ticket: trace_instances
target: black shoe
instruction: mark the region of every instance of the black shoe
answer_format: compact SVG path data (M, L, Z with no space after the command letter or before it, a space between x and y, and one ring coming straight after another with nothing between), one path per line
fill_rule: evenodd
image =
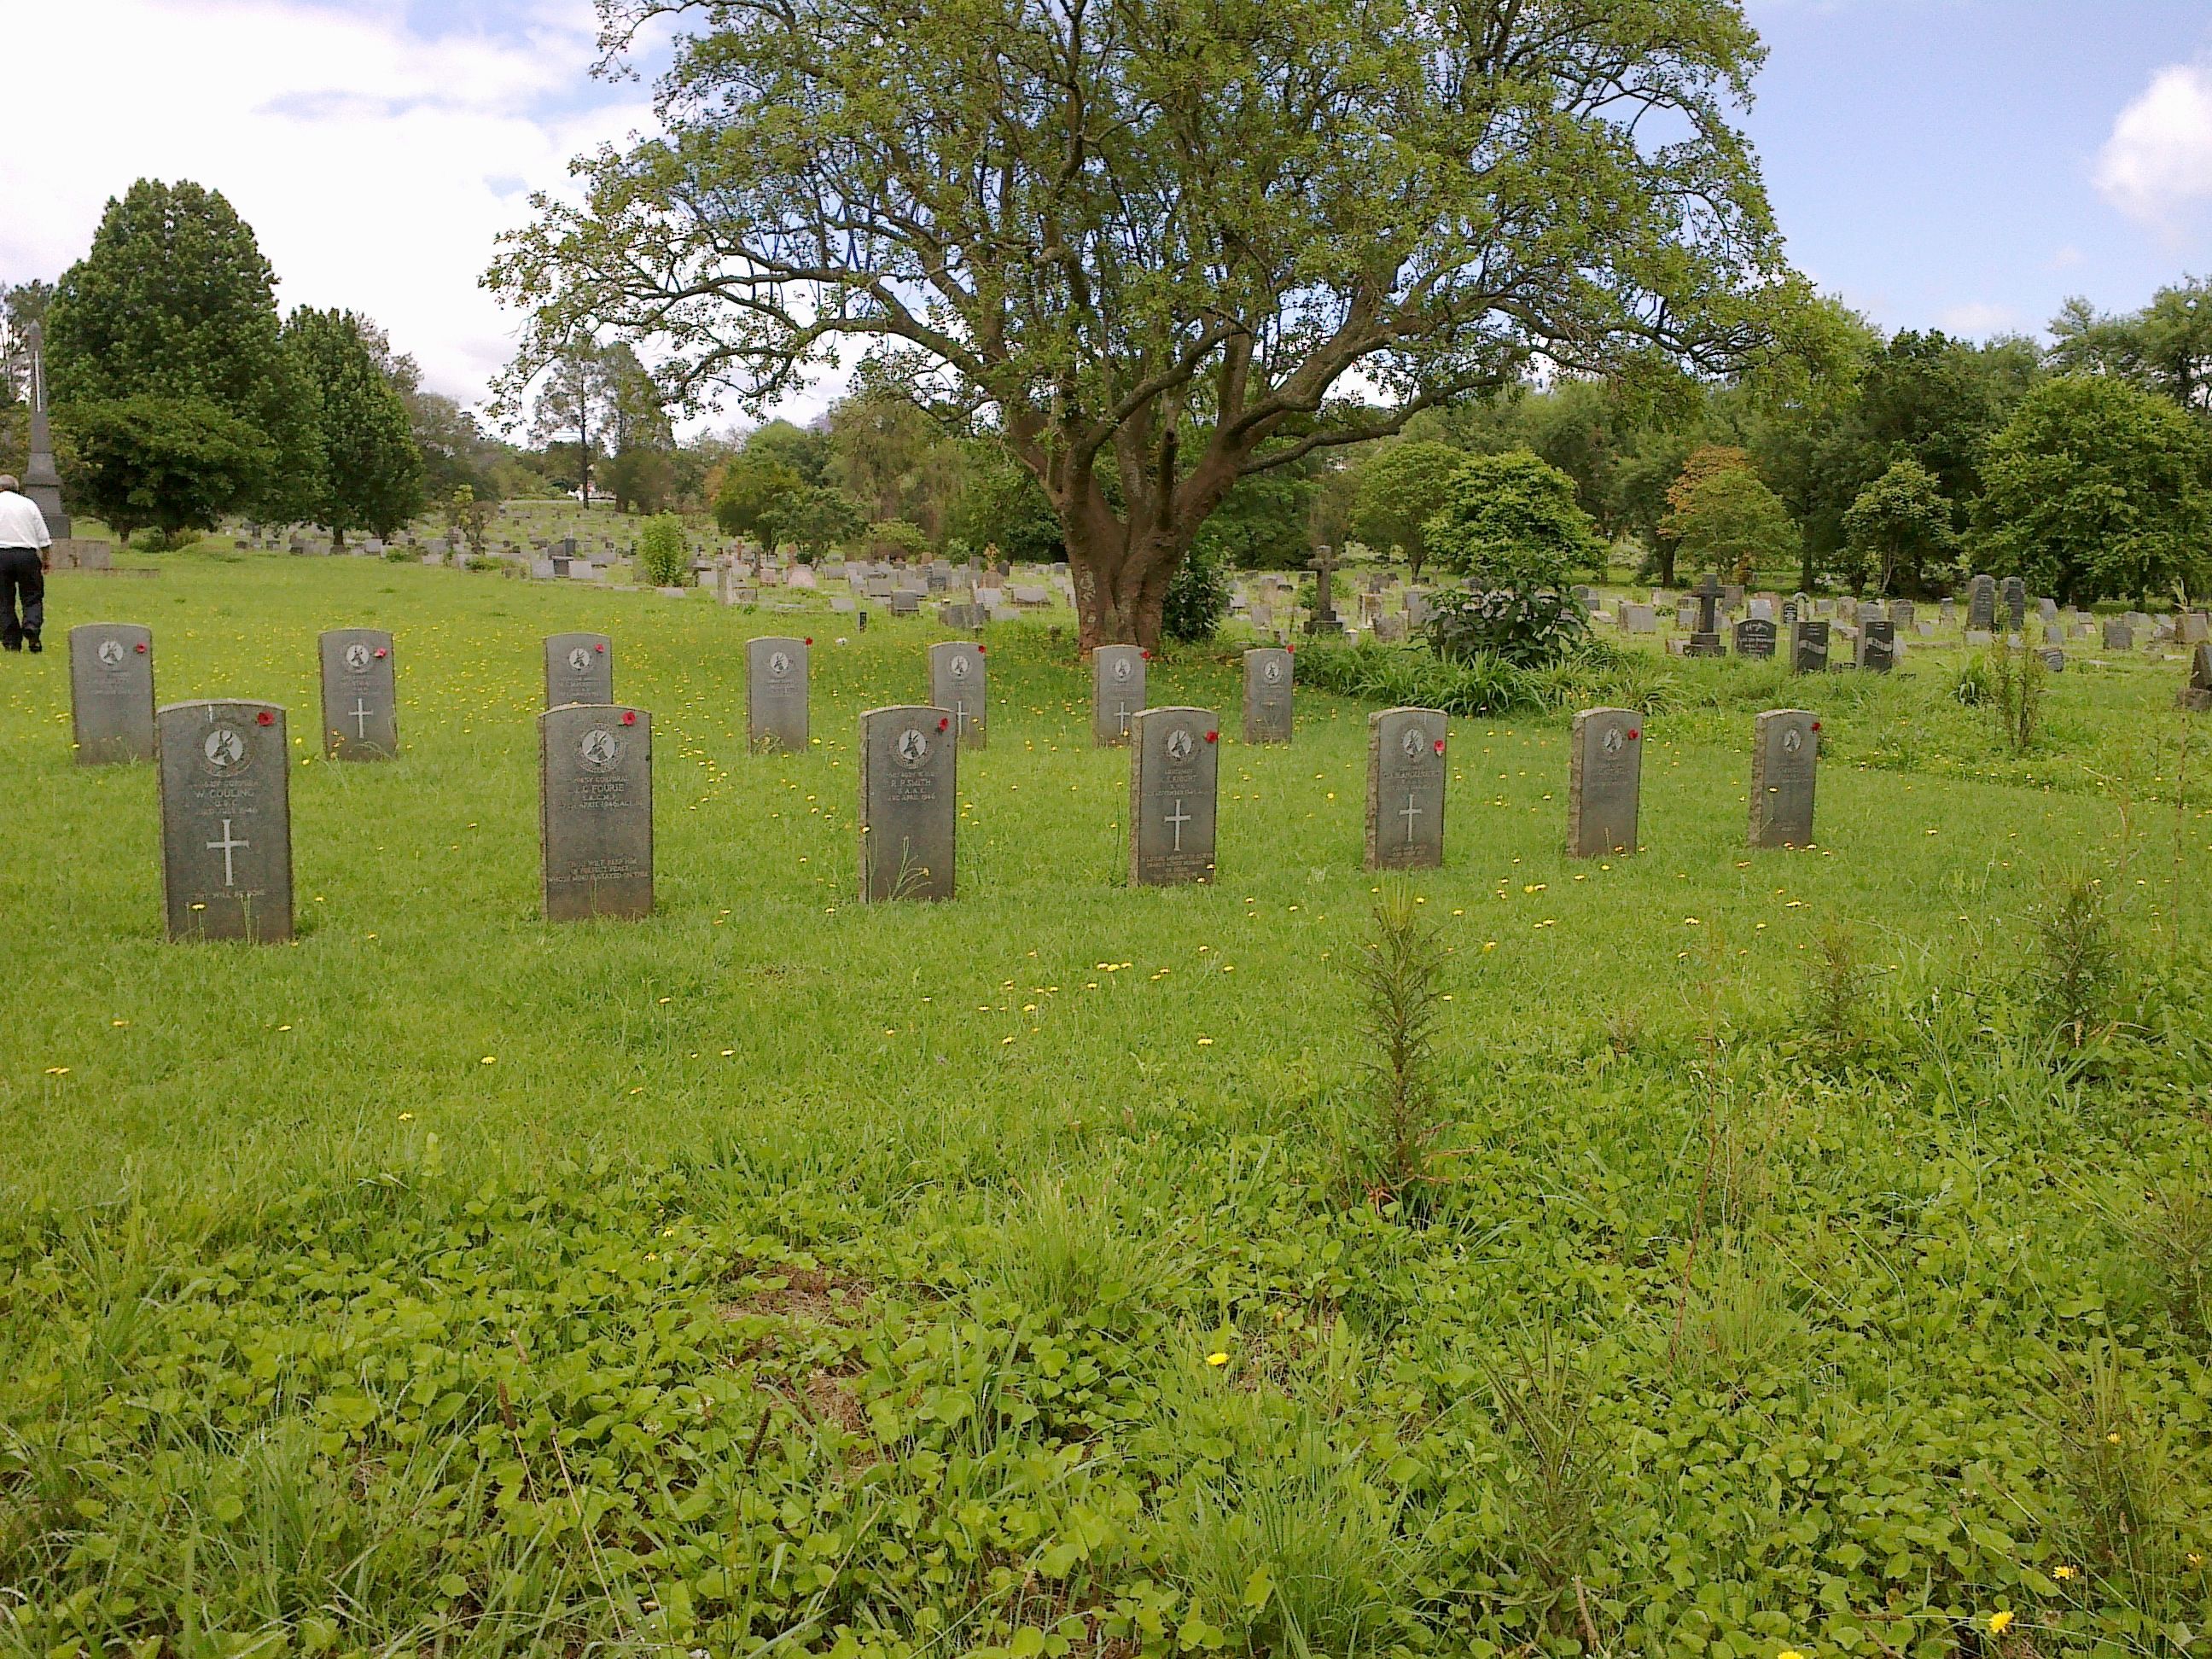
M22 644L19 640L10 639L0 642L0 648L3 648L9 652L20 652L22 648Z
M27 641L27 647L30 653L35 654L42 653L43 647L41 640L37 636L30 636Z

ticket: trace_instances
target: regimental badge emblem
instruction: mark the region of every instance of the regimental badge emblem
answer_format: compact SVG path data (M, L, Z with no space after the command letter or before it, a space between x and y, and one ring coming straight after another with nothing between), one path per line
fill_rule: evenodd
M125 648L119 640L107 639L100 641L96 653L98 660L106 666L113 667L120 665L125 659Z
M343 654L344 665L354 672L366 672L372 660L372 653L369 647L365 643L356 641L346 646Z
M1610 757L1619 756L1625 746L1625 737L1618 726L1607 728L1601 740L1601 745L1605 754Z
M1784 732L1781 740L1781 746L1784 754L1794 757L1801 752L1803 747L1803 734L1797 728L1792 727Z
M787 652L777 650L771 653L768 661L768 666L770 676L775 678L783 678L790 673L792 666L792 659Z
M908 727L902 732L894 743L894 751L899 763L909 769L919 769L926 762L930 751L930 743L927 735L918 727Z
M1418 726L1407 726L1401 734L1401 745L1403 753L1408 760L1420 760L1428 746L1423 732Z
M220 776L234 775L244 770L251 757L251 746L243 734L228 726L217 726L208 732L203 742L204 762L210 772Z
M1179 726L1170 731L1165 741L1166 753L1170 759L1179 763L1188 760L1194 752L1196 745L1194 738L1188 728Z
M1283 678L1283 669L1279 661L1271 659L1265 664L1263 670L1263 678L1266 683L1271 685L1279 684Z
M592 653L585 647L578 647L572 649L568 654L568 662L572 672L580 675L587 672L592 663Z
M969 672L969 659L963 655L955 655L949 662L949 675L955 680L964 680Z
M1130 679L1132 672L1132 665L1126 657L1116 659L1112 666L1112 678L1118 683L1126 682Z
M578 756L587 770L602 773L611 770L621 762L624 750L623 741L617 732L604 727L592 727L580 740Z

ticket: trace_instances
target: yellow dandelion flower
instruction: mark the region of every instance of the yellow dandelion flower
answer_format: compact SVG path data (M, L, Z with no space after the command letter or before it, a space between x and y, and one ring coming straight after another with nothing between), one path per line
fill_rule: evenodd
M2070 1580L2076 1576L2076 1570L2069 1565L2060 1564L2053 1567L2050 1575L2053 1579L2061 1582Z
M1218 1368L1225 1366L1228 1362L1229 1357L1225 1352L1216 1352L1206 1356L1206 1363L1211 1367Z
M1987 1621L1988 1632L1994 1636L2000 1635L2014 1623L2014 1615L2010 1610L2000 1610L1990 1614Z

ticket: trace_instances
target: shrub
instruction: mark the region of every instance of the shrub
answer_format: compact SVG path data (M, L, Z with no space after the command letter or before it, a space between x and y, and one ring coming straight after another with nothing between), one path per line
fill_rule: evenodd
M680 519L672 514L659 514L647 520L641 529L637 556L641 574L651 586L665 587L681 585L690 569L690 554Z
M1562 660L1589 635L1586 609L1571 594L1551 589L1492 588L1455 596L1442 605L1426 627L1431 649L1445 660L1464 662L1477 655L1488 655L1517 666L1540 666Z
M1442 1127L1439 1097L1434 1077L1434 1042L1440 1015L1443 949L1441 932L1423 920L1416 897L1402 882L1387 884L1371 907L1372 930L1356 967L1365 997L1360 1029L1372 1052L1367 1067L1371 1079L1373 1115L1369 1130L1368 1184L1376 1198L1401 1197L1429 1177L1430 1148Z
M1164 602L1162 628L1167 640L1198 643L1212 638L1227 611L1231 595L1228 580L1216 552L1203 541L1191 548L1172 578Z

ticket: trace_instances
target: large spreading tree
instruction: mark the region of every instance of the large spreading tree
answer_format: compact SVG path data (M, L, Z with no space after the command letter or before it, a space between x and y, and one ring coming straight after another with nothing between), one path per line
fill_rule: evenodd
M301 307L285 323L284 341L316 391L324 437L323 464L309 518L330 530L341 545L347 532L362 530L389 537L422 510L424 503L422 467L406 403L379 359L380 332L354 313Z
M727 393L758 409L859 346L878 377L943 414L992 428L1044 487L1075 576L1084 643L1158 641L1169 580L1206 520L1241 479L1323 449L1389 434L1424 408L1508 385L1540 358L1572 373L1730 369L1760 347L1799 290L1784 267L1752 154L1732 119L1761 51L1735 0L599 0L611 62L621 64L646 25L691 19L656 96L663 136L585 161L580 206L540 201L538 222L506 246L488 280L531 315L509 398L594 330L656 345L664 383L694 404Z

